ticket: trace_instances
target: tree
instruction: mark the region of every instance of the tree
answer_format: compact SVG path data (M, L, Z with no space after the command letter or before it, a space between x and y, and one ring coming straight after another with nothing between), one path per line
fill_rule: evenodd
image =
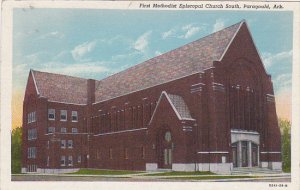
M290 136L291 129L291 125L290 121L283 119L279 118L278 120L281 133L281 137L282 155L282 168L284 172L290 172L291 170L291 134Z
M22 151L21 151L22 133L22 128L20 127L16 127L18 128L13 129L11 136L11 172L14 173L21 173L21 157Z

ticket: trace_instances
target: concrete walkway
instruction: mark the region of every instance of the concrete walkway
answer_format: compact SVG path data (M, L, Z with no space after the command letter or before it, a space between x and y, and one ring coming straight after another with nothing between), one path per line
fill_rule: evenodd
M159 175L154 176L148 175L151 174L164 173L162 172L145 172L143 173L132 174L114 175L89 175L67 174L20 174L12 175L12 181L200 181L211 182L215 182L246 181L271 181L286 182L290 182L291 176L289 173L265 174L259 173L260 174L237 175L175 175L157 176ZM228 176L233 177L243 176L243 178L214 179L200 179L207 177L211 178L215 177L217 178L221 176ZM255 178L252 177L255 176ZM199 177L199 179L196 178Z

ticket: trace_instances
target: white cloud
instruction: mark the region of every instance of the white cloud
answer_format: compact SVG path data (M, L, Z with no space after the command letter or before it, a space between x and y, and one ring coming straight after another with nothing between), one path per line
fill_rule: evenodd
M138 38L134 43L134 49L139 50L137 51L145 52L148 47L149 42L149 38L152 32L153 31L149 31L145 33Z
M109 70L107 67L103 66L103 63L99 62L90 62L92 63L87 62L87 63L69 64L64 65L60 67L53 67L47 68L47 71L50 72L58 73L76 76L82 76L88 74L100 74L106 72L110 71ZM54 69L51 69L52 68Z
M42 35L37 38L39 40L49 38L55 38L60 39L64 38L64 34L57 31L52 31L54 32L50 32Z
M292 57L292 50L288 51L280 52L276 54L266 53L262 53L262 56L263 62L266 68L268 68L274 65L275 64L282 64L280 63L285 62L288 60L286 59L291 59Z
M186 25L182 27L182 31L186 33L185 34L180 36L180 38L188 39L189 38L199 32L201 28L197 26L194 26L191 24L187 25Z
M225 26L225 21L221 19L217 19L213 27L213 31L211 32L216 32L224 28Z
M97 40L93 40L95 41L85 42L84 43L77 46L71 51L73 57L75 61L85 61L88 59L83 59L85 55L91 52L95 49L97 42Z
M176 33L176 31L173 27L173 29L168 30L170 31L163 32L161 36L163 38L161 39L165 39L172 36Z
M200 25L202 26L197 25L190 23L192 24L189 24L179 27L178 26L171 29L167 31L162 33L161 36L162 39L166 39L171 37L183 39L187 39L193 36L198 33L202 30L204 30L206 26L204 25Z

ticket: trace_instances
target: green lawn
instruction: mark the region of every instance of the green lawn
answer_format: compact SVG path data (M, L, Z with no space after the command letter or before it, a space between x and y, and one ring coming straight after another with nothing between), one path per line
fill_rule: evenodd
M75 174L79 175L77 174L84 175L120 175L133 174L142 173L144 172L137 171L133 171L117 170L94 170L84 169L80 169L80 170L76 172L70 173L68 174Z
M177 179L186 180L202 180L217 179L228 179L241 178L239 179L244 178L258 178L258 176L219 176L216 175L212 176L195 176L185 177L167 178L168 179L174 179L179 180Z
M152 173L148 174L146 174L144 175L151 176L171 176L186 175L192 175L190 176L195 175L214 175L214 173L207 171L198 171L192 172L176 171L172 171L170 172L155 173L151 174Z

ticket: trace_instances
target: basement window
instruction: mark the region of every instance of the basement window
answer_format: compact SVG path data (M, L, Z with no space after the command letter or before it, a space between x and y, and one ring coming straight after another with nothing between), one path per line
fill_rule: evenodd
M55 120L55 109L48 109L48 119L51 120Z

